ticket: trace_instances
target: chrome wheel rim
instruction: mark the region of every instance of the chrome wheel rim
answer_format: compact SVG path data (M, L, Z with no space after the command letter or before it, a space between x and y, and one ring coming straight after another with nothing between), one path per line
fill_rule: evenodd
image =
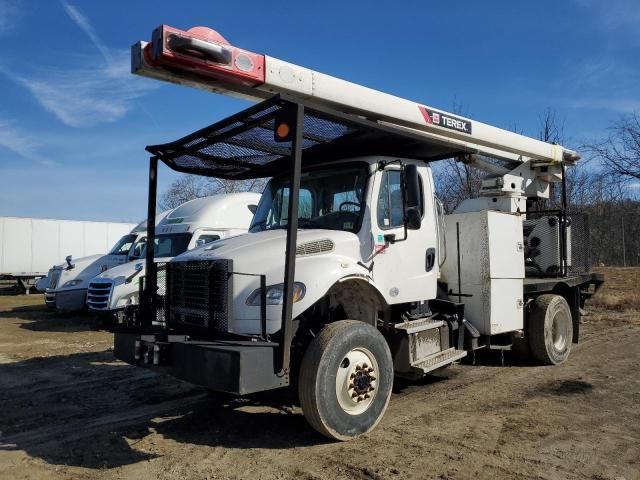
M572 320L566 316L566 312L561 310L556 312L552 321L551 336L551 340L554 347L559 353L566 349L568 338L568 323Z

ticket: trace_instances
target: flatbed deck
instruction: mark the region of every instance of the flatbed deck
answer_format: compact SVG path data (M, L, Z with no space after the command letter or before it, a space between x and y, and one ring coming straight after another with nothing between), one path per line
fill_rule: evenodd
M581 273L558 277L550 277L538 278L528 277L524 279L524 295L536 294L553 291L559 283L565 284L566 286L571 287L594 285L596 291L604 282L604 275L599 273Z

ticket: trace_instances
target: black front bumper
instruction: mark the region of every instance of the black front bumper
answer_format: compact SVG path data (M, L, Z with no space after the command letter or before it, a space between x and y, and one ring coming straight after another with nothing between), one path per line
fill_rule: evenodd
M117 358L130 364L167 373L177 378L212 390L242 395L283 387L289 384L288 376L276 372L279 353L278 344L270 342L239 341L233 340L203 341L189 340L185 335L143 335L132 333L114 333L114 353Z

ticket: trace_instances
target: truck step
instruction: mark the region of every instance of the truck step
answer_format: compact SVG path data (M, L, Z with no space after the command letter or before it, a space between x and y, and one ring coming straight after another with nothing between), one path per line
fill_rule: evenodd
M413 320L408 321L398 324L394 325L394 328L407 334L412 334L423 331L431 329L438 328L444 325L444 321L440 320L435 320L431 318L423 318L425 319Z
M447 365L466 356L467 352L463 350L458 350L454 348L451 348L435 354L423 360L412 365L413 368L420 370L425 373Z

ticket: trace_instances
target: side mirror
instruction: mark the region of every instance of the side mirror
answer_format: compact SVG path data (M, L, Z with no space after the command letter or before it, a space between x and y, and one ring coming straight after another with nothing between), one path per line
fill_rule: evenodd
M408 207L406 210L406 221L407 229L412 230L417 230L421 228L421 215L420 211L418 207Z
M75 266L71 263L72 259L72 255L68 255L65 259L65 262L66 260L68 267L67 265L67 270L73 269L74 267Z

